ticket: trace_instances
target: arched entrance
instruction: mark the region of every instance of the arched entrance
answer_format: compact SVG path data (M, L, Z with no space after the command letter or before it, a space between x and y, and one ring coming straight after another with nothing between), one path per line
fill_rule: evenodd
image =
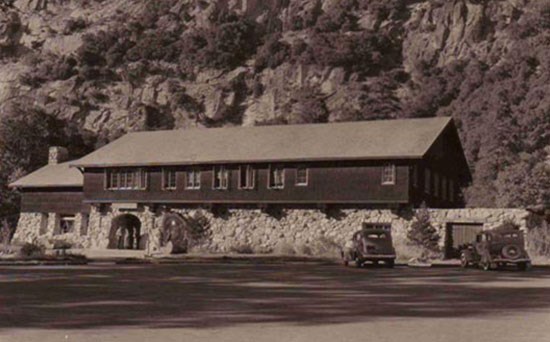
M187 253L189 246L190 242L190 238L187 221L181 216L175 213L167 214L163 221L162 232L161 245L165 246L169 243L171 243L172 247L171 253L174 254L183 253Z
M146 237L141 235L141 221L135 215L129 214L123 214L114 218L112 222L109 238L109 248L114 249L144 249Z

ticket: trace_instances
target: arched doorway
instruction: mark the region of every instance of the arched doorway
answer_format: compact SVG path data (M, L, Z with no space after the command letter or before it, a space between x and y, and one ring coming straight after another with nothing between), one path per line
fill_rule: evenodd
M174 254L183 253L187 253L189 246L190 242L190 238L187 221L181 216L175 213L171 213L167 214L163 221L162 232L161 245L166 246L170 242L172 246L171 253Z
M113 219L109 239L109 248L114 249L144 249L146 237L141 235L141 221L135 215L129 214L122 214Z

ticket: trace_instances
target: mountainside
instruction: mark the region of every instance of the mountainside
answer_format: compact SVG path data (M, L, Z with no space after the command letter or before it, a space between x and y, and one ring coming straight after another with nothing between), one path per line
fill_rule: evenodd
M474 177L473 185L463 192L469 206L531 206L550 202L550 0L427 0L423 1L381 0L161 0L15 0L0 0L0 127L1 187L8 181L45 163L44 145L55 143L71 145L75 157L128 131L181 128L196 126L254 125L365 120L372 119L448 115L455 117ZM14 205L3 204L3 212L13 210Z

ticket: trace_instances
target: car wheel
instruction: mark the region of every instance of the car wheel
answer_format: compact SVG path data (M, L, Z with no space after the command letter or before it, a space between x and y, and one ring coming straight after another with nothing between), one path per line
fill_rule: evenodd
M387 261L386 262L386 266L389 268L393 268L395 263L394 260L389 260Z
M467 268L469 265L468 259L465 253L463 251L460 256L460 264L462 268Z
M361 268L363 265L363 261L361 261L361 260L357 258L356 260L355 258L355 267L357 268Z
M348 267L349 265L349 261L347 259L343 259L343 266Z

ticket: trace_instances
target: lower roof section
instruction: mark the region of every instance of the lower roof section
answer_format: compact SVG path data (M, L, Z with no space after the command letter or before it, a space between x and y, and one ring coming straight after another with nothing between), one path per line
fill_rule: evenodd
M76 168L70 167L70 162L66 162L64 163L47 165L8 185L12 188L47 188L78 187L83 188L83 174Z

